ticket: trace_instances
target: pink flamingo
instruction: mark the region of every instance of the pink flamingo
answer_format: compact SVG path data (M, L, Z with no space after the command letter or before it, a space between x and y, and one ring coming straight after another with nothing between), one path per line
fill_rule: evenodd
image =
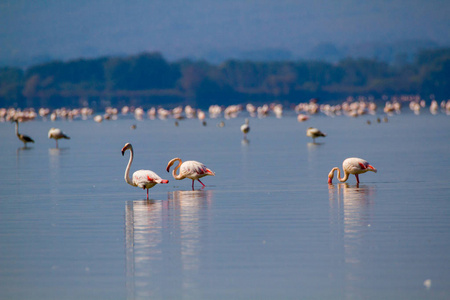
M174 158L169 161L166 169L168 173L172 165L178 160L178 164L172 172L173 176L176 180L181 180L185 178L192 179L192 190L194 190L194 181L197 180L201 183L204 189L205 186L200 179L201 178L208 175L215 176L215 174L212 170L208 169L205 165L197 161L188 161L182 162L181 158ZM176 171L180 169L179 173L177 176Z
M121 151L123 156L126 150L130 150L130 158L127 166L125 172L125 181L129 184L143 189L147 189L147 201L149 198L149 189L159 183L163 184L167 184L169 181L162 178L152 171L148 170L139 170L133 173L132 180L129 176L130 167L133 160L134 153L132 145L130 143L126 143L124 147L123 147Z
M331 184L334 176L334 171L338 170L338 177L337 177L340 182L346 182L350 174L354 174L359 185L359 174L365 173L371 171L376 173L378 171L365 160L360 158L356 158L348 158L343 161L343 167L344 177L340 179L341 175L339 167L334 167L330 172L328 176L328 183Z

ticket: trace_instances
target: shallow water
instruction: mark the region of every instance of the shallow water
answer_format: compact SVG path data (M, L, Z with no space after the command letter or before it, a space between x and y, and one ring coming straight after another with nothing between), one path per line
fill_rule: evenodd
M250 119L251 132L245 142L239 130L244 118L226 120L223 129L215 125L222 119L209 119L207 127L195 120L182 120L177 128L172 120L142 120L122 119L98 124L93 121L36 121L20 124L20 132L30 136L37 141L26 150L14 135L14 125L0 122L0 295L0 299L343 299L450 299L450 170L450 120L448 116L403 114L390 117L388 123L377 123L374 115L357 118L316 116L303 123L298 123L295 117ZM133 144L136 157L130 170L151 169L170 182L166 185L158 185L150 190L150 201L145 200L145 191L126 184L123 177L129 154L121 155L120 150L127 141ZM215 172L217 176L203 178L205 189L197 182L192 192L190 180L175 181L164 169L172 157L201 161ZM327 174L333 166L341 166L343 158L354 156L366 158L379 172L360 175L361 184L357 186L353 175L346 183L327 184ZM60 140L59 149L46 137L49 127L60 127L72 140ZM304 135L308 126L318 127L329 135L314 144ZM129 129L132 124L137 124L137 130Z

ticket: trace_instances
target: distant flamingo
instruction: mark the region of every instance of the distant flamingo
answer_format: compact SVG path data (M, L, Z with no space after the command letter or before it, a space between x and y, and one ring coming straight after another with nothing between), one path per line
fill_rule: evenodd
M133 173L132 180L129 176L130 167L132 163L134 154L132 145L130 143L126 143L124 147L123 147L121 151L123 156L126 150L130 150L130 158L128 164L126 168L124 177L126 182L131 185L144 189L147 189L147 201L149 198L149 189L159 183L166 184L170 181L161 178L157 174L152 171L148 170L139 170Z
M58 148L58 139L64 138L65 139L70 139L70 137L69 137L65 134L58 128L51 128L48 133L48 138L51 139L55 139L56 143L56 148Z
M315 143L315 138L320 137L326 137L326 134L322 132L318 129L317 128L309 127L306 132L306 135L313 138L313 143Z
M240 130L244 133L244 140L246 137L248 132L250 131L249 120L247 117L245 120L245 122L242 126L241 124Z
M201 178L208 175L215 176L215 173L209 169L203 164L197 161L185 161L184 164L180 158L173 158L168 164L166 169L168 173L172 165L178 160L178 164L173 171L173 177L177 180L181 180L185 178L192 179L192 190L194 190L194 181L197 180L201 183L204 189L205 185L200 181L200 177ZM180 168L179 175L176 174L176 170Z
M18 120L14 120L15 124L15 132L17 137L24 143L24 147L27 147L27 143L29 142L34 143L34 140L30 137L19 133L18 130Z
M359 185L359 174L365 173L371 171L376 173L378 171L374 167L369 164L366 160L359 158L348 158L343 161L343 167L344 177L340 179L340 171L338 167L333 168L330 172L328 176L328 183L331 184L334 176L334 171L338 170L338 180L341 182L346 182L350 174L354 174Z

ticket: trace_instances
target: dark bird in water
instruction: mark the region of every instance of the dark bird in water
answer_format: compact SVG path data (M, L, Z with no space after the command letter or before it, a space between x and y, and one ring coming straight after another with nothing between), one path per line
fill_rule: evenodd
M24 147L27 147L27 143L34 143L34 140L30 137L26 135L20 134L18 131L18 126L19 121L18 120L14 120L15 124L15 132L17 137L24 143Z
M315 138L320 137L326 137L326 134L322 132L318 129L317 128L309 127L307 130L306 135L313 138L313 143L315 143Z
M55 139L56 143L56 148L58 148L58 139L64 138L65 139L70 139L70 137L69 137L65 134L58 128L51 128L48 133L48 138L51 139Z

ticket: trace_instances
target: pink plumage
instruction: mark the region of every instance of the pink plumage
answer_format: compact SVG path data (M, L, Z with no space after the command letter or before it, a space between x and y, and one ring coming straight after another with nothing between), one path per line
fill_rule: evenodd
M157 184L166 184L170 181L163 179L154 172L149 170L139 170L133 173L132 179L129 177L129 173L131 164L133 160L134 154L132 145L128 142L122 149L122 154L123 156L126 150L130 150L130 158L127 166L125 172L125 181L129 184L143 189L147 189L147 201L149 198L149 189L153 187Z
M354 174L357 181L357 184L359 184L359 174L365 173L371 171L376 173L378 171L364 159L352 157L353 158L348 158L343 161L343 167L344 177L341 178L341 174L338 167L334 167L330 172L328 176L328 183L331 184L334 176L334 171L338 170L338 180L341 182L346 182L350 174Z
M194 181L197 180L201 183L204 189L205 185L199 179L205 176L215 176L215 173L203 164L197 161L188 161L182 162L181 158L173 158L168 164L166 169L168 173L172 165L177 161L179 162L173 171L173 177L177 180L181 180L185 178L188 178L192 180L192 189L194 189ZM177 176L176 172L179 168L179 173Z

